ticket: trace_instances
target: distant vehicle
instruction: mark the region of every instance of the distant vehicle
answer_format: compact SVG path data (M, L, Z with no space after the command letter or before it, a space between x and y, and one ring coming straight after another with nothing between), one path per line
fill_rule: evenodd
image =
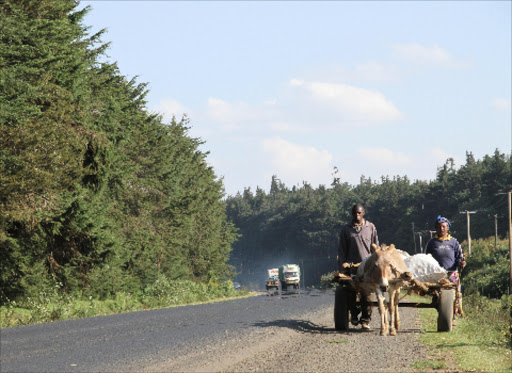
M277 291L279 287L279 278L276 276L268 278L266 285L267 292L268 291Z
M281 287L283 291L287 290L288 288L292 288L297 290L300 289L300 267L296 264L286 264L279 267L279 279L281 282Z
M240 283L238 282L233 282L233 285L234 289L238 291L242 289L240 288L242 288Z
M277 268L270 268L272 269L268 269L268 278L266 284L266 288L268 292L272 295L278 291L279 287L279 269Z
M275 277L279 277L279 268L272 268L267 270L268 274L268 278Z

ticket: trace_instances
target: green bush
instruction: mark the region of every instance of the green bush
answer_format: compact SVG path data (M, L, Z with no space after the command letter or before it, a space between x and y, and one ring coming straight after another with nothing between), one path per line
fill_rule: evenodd
M334 288L336 285L336 283L332 282L334 275L337 272L330 272L321 276L320 281L319 288L322 289Z
M158 277L155 282L144 290L144 304L149 308L171 306L181 304L187 304L206 301L217 298L233 296L237 296L239 292L235 291L231 280L224 281L219 283L212 279L206 284L199 283L189 280L171 280L162 275Z
M499 299L503 295L509 293L510 260L509 256L508 241L499 239L497 247L495 247L494 237L482 239L472 241L472 255L466 258L467 265L462 274L462 290L464 295L479 294L492 298ZM463 243L464 250L467 243Z
M207 284L199 283L189 280L171 280L160 274L153 284L146 287L142 293L138 294L121 291L109 296L96 297L78 292L73 295L68 295L62 291L60 284L47 291L42 291L34 297L28 297L20 303L8 300L0 308L1 313L0 322L1 327L8 327L52 321L95 316L173 306L204 302L221 298L247 295L247 290L239 291L234 290L233 283L229 280L218 283L212 278Z
M483 330L495 330L506 339L508 344L512 347L512 295L504 295L499 299L490 299L477 293L475 294L471 294L463 298L463 309L466 317L471 320Z
M505 333L505 335L511 348L512 348L512 295L503 295L501 299L501 305L503 312L502 312L505 318L507 315L509 319L508 328Z

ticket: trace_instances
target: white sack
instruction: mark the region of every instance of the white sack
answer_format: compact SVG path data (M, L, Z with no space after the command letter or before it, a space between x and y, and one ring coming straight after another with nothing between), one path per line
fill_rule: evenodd
M361 278L364 277L364 267L367 260L370 256L367 256L367 257L363 259L359 266L357 270L357 276ZM402 250L396 249L397 252L401 255L405 262L405 259L410 257L410 255L406 252Z
M402 250L396 249L396 250L404 259L410 257L410 254L407 252Z
M366 262L370 256L366 256L368 257L364 258L360 264L357 269L357 277L363 278L364 276L364 267Z
M447 271L439 265L436 259L433 258L431 254L415 254L415 255L404 258L405 263L409 270L417 280L424 282L432 282L437 283L442 279L446 277Z

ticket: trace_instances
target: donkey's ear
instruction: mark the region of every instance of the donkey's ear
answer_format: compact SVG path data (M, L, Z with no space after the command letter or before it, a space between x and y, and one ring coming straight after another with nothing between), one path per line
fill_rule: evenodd
M372 243L371 246L371 248L373 252L377 251L378 247L375 243Z

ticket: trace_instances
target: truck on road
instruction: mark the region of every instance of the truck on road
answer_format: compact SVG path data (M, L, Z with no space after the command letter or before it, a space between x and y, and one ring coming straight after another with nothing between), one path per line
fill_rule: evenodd
M281 282L281 286L283 291L287 290L288 288L292 288L297 290L300 289L300 269L299 265L295 264L286 264L279 267L279 279Z
M268 278L266 284L266 288L268 292L270 295L274 295L278 291L279 285L279 269L277 268L270 268L272 269L268 269Z

